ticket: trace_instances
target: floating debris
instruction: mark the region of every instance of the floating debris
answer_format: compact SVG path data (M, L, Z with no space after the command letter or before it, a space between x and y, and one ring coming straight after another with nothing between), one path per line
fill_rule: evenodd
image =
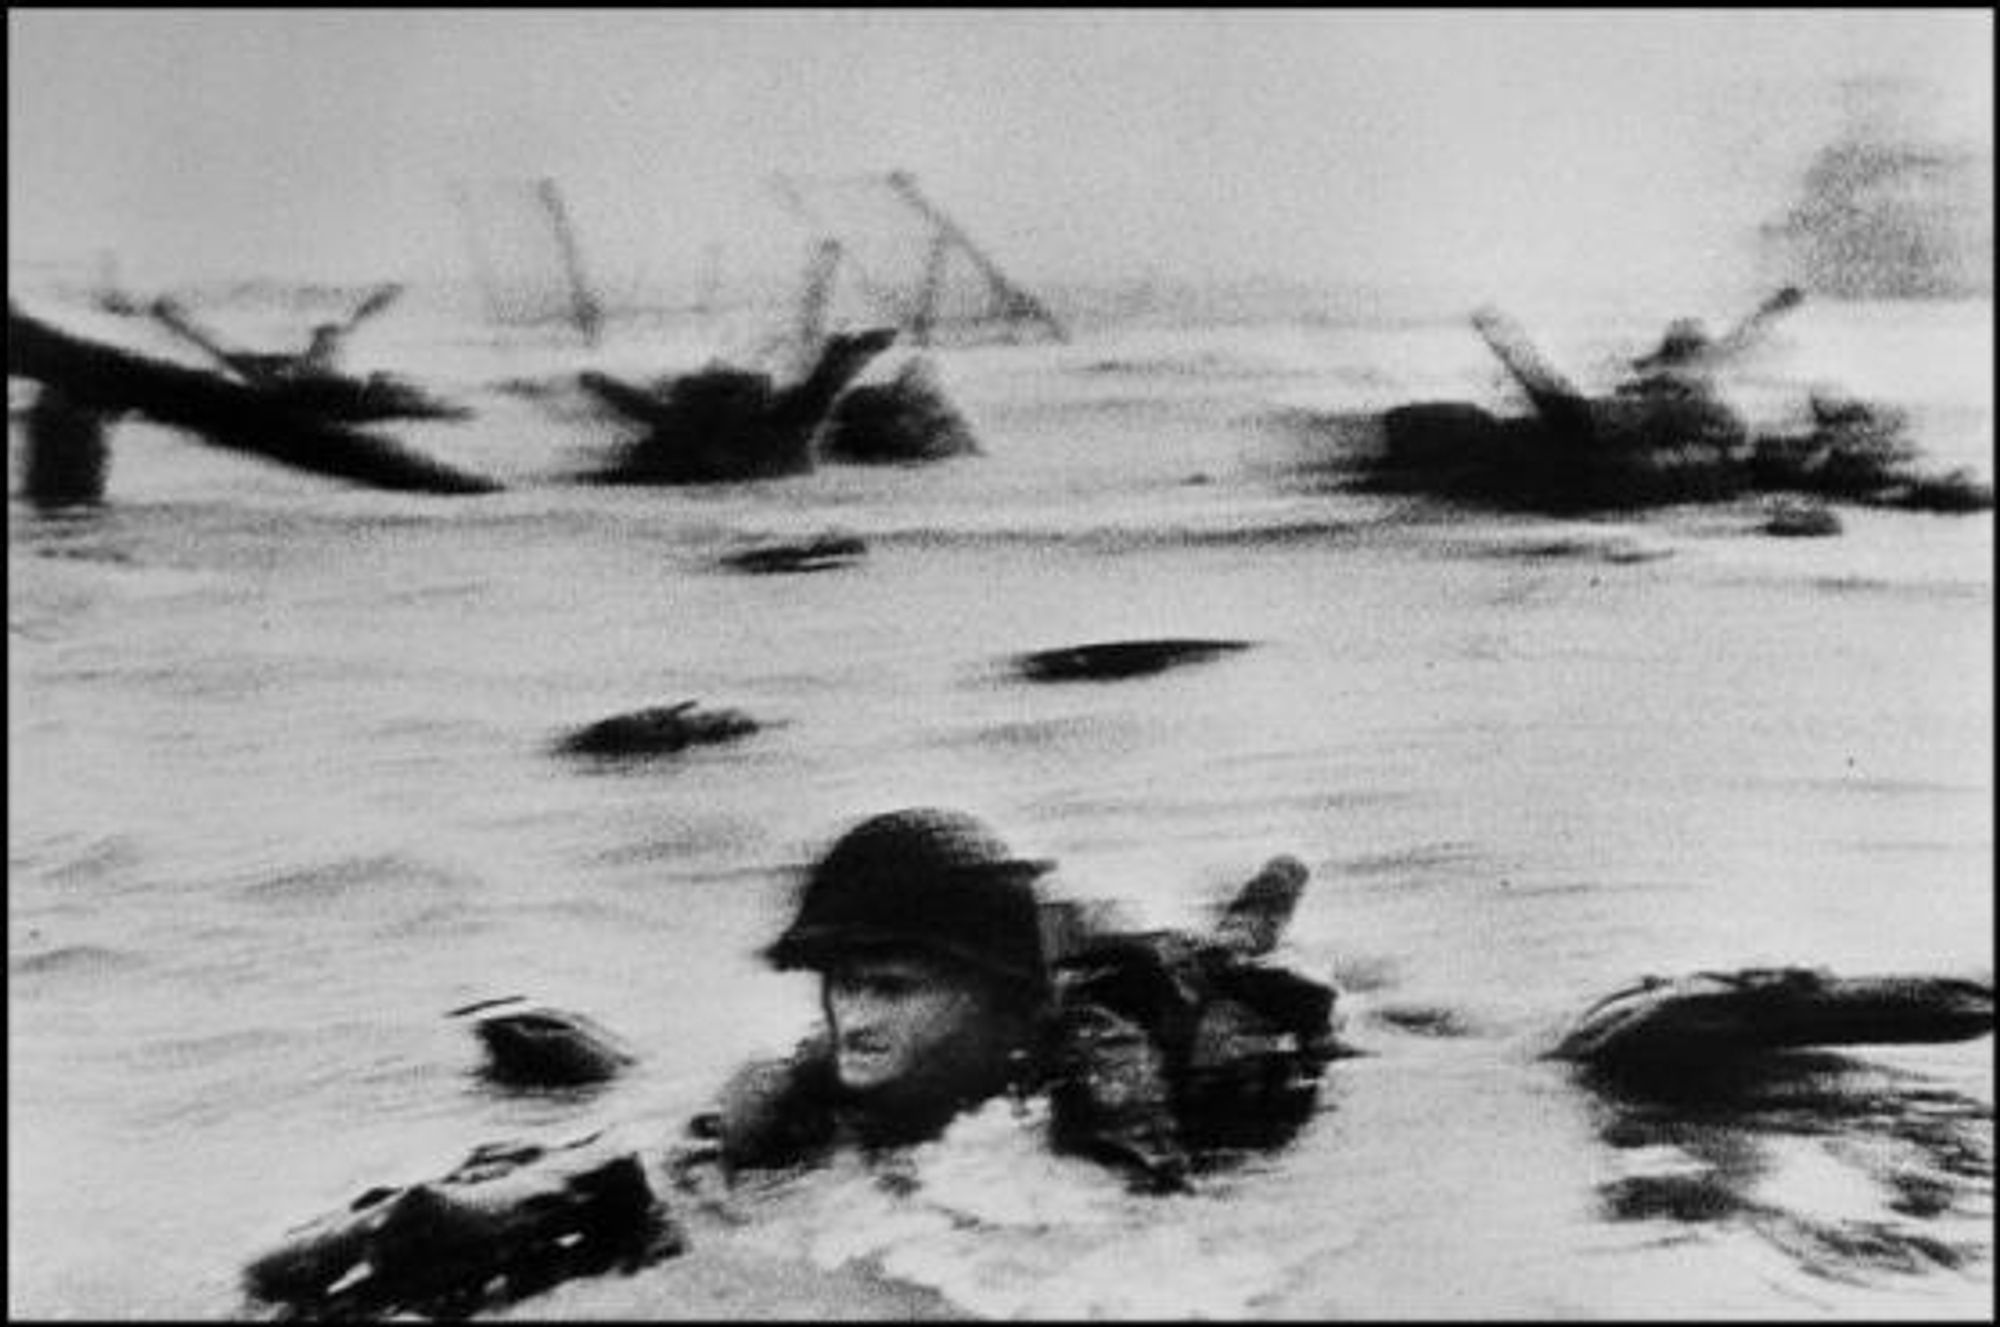
M692 699L668 706L651 707L616 715L584 727L561 740L557 748L564 753L600 756L631 756L674 752L691 745L723 742L758 731L762 725L742 711L729 708L703 709Z
M1168 638L1092 643L1017 655L1013 664L1022 676L1039 681L1088 680L1114 680L1157 673L1178 665L1203 661L1251 648L1254 642L1223 639Z
M512 1086L543 1087L573 1087L608 1081L638 1059L618 1037L582 1015L540 1006L526 1005L479 1018L473 1029L489 1056L484 1073L492 1080ZM521 996L481 1002L452 1011L452 1016L467 1016L480 1010L519 1003Z
M723 565L754 574L767 574L820 571L850 565L866 554L866 544L859 536L829 533L798 541L778 541L762 543L725 555L722 559Z

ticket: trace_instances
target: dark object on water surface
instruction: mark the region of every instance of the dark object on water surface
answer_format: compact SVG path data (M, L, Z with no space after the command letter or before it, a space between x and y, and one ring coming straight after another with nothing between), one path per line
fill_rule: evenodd
M723 556L723 564L735 569L756 574L820 571L849 565L865 554L866 546L862 539L853 535L824 534L804 540L763 543Z
M103 500L109 460L109 448L106 435L109 422L103 412L71 399L66 389L57 384L40 385L23 421L26 451L23 479L24 495L40 509L95 505Z
M763 479L810 472L813 468L812 437L840 392L895 339L895 329L874 329L829 337L816 364L803 380L781 388L766 374L720 364L676 379L659 389L642 388L596 372L583 374L580 383L623 416L644 426L647 431L627 446L609 469L590 477L597 482L616 484L683 484Z
M855 384L838 397L822 427L817 444L828 459L865 463L919 462L979 453L980 448L967 421L946 396L928 360L912 359L887 381Z
M1978 480L1971 471L1961 468L1937 476L1910 476L1880 493L1882 504L1908 510L1953 514L1992 510L1995 506L1995 495L1992 486Z
M1040 681L1121 679L1160 672L1179 664L1202 661L1250 648L1253 642L1221 639L1164 638L1083 644L1018 655L1014 661L1018 673L1030 679Z
M593 1136L556 1147L511 1143L482 1145L442 1179L405 1186L373 1188L341 1210L294 1230L275 1248L248 1263L243 1284L251 1297L300 1316L316 1318L382 1317L402 1313L460 1319L481 1308L536 1293L571 1277L637 1268L681 1252L686 1237L655 1196L637 1154L608 1150Z
M293 467L385 489L446 494L488 493L502 487L496 482L408 450L392 440L356 430L295 407L265 389L67 334L9 307L8 373L62 388L74 404L108 414L131 411L192 432L216 446L256 454Z
M1765 533L1780 537L1826 537L1841 534L1843 526L1837 513L1823 503L1795 500L1775 502L1768 510L1763 527Z
M1990 1034L1995 1024L1993 987L1959 979L1918 976L1842 978L1821 970L1792 967L1695 974L1677 979L1650 977L1588 1008L1549 1055L1554 1058L1614 1068L1687 1065L1801 1047L1958 1041Z
M581 1086L609 1080L638 1059L613 1034L581 1015L534 1005L479 1017L473 1028L489 1055L485 1076L510 1086L557 1087ZM458 1016L516 1000L488 1001L453 1012Z
M1366 463L1366 481L1378 489L1428 493L1503 507L1562 513L1729 499L1745 492L1795 492L1880 506L1943 511L1980 511L1994 506L1991 490L1964 475L1934 476L1919 473L1902 412L1841 397L1815 397L1811 429L1801 435L1753 434L1741 414L1717 396L1707 374L1755 340L1771 319L1799 305L1798 291L1788 288L1768 299L1733 332L1684 355L1650 356L1639 363L1650 370L1607 394L1587 396L1546 362L1512 321L1493 309L1474 314L1473 325L1532 402L1532 415L1501 418L1469 402L1420 402L1393 408L1381 416L1381 452Z
M694 744L718 743L758 731L761 725L747 714L735 709L702 710L695 701L684 701L670 706L651 707L618 715L593 723L563 738L558 747L563 753L599 756L632 756L675 752Z
M401 376L381 372L358 377L335 368L341 343L364 321L375 316L401 296L403 286L393 283L376 288L346 319L314 328L311 348L301 353L261 353L230 349L197 325L172 299L155 300L150 310L155 320L200 349L245 384L264 391L285 408L332 421L356 423L402 418L463 419L472 413L465 407L440 399Z
M286 408L332 420L357 423L399 419L460 420L470 418L473 412L464 405L444 399L400 375L376 371L365 376L341 375L304 376L273 383L265 388Z

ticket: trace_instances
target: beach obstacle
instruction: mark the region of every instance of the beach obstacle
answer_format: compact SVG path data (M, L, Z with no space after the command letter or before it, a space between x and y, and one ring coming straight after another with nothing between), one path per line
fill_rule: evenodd
M61 386L43 385L23 419L26 445L23 485L25 497L37 508L52 509L100 504L104 497L110 456L107 435L108 422L102 412L75 401Z
M207 371L193 369L64 332L9 305L8 373L57 389L64 413L54 414L45 430L53 490L62 475L83 476L92 448L88 432L73 416L95 414L107 419L130 411L189 431L211 445L256 455L297 469L387 490L456 495L488 493L501 489L499 482L417 453L388 438L355 429L297 408L278 395ZM101 499L106 446L97 485Z
M913 357L885 382L858 383L848 388L835 402L819 434L818 449L827 459L861 463L907 463L979 454L980 448L968 422L946 395L929 361Z

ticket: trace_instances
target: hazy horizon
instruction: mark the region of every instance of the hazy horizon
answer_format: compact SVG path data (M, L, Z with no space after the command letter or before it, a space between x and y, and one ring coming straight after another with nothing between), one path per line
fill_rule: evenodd
M1924 132L1992 152L1992 14L1979 11L855 11L9 11L9 248L17 262L115 254L122 276L138 285L257 275L326 280L455 280L466 264L448 189L453 178L551 176L561 183L594 268L609 281L685 288L715 253L727 272L767 274L790 263L803 238L768 190L771 173L908 170L1027 284L1284 281L1446 287L1474 299L1629 284L1699 297L1752 279L1745 238L1787 200L1806 156L1840 124L1844 80L1892 77L1920 87Z

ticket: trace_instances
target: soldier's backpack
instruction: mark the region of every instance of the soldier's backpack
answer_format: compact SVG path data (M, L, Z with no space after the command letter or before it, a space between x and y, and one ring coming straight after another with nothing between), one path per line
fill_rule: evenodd
M1278 857L1242 888L1209 934L1153 930L1083 937L1054 962L1056 1001L1049 1087L1054 1145L1119 1166L1144 1187L1167 1190L1183 1186L1191 1169L1237 1150L1275 1146L1289 1139L1313 1113L1326 1063L1340 1053L1333 1024L1334 987L1269 961L1306 881L1306 868L1290 857Z

